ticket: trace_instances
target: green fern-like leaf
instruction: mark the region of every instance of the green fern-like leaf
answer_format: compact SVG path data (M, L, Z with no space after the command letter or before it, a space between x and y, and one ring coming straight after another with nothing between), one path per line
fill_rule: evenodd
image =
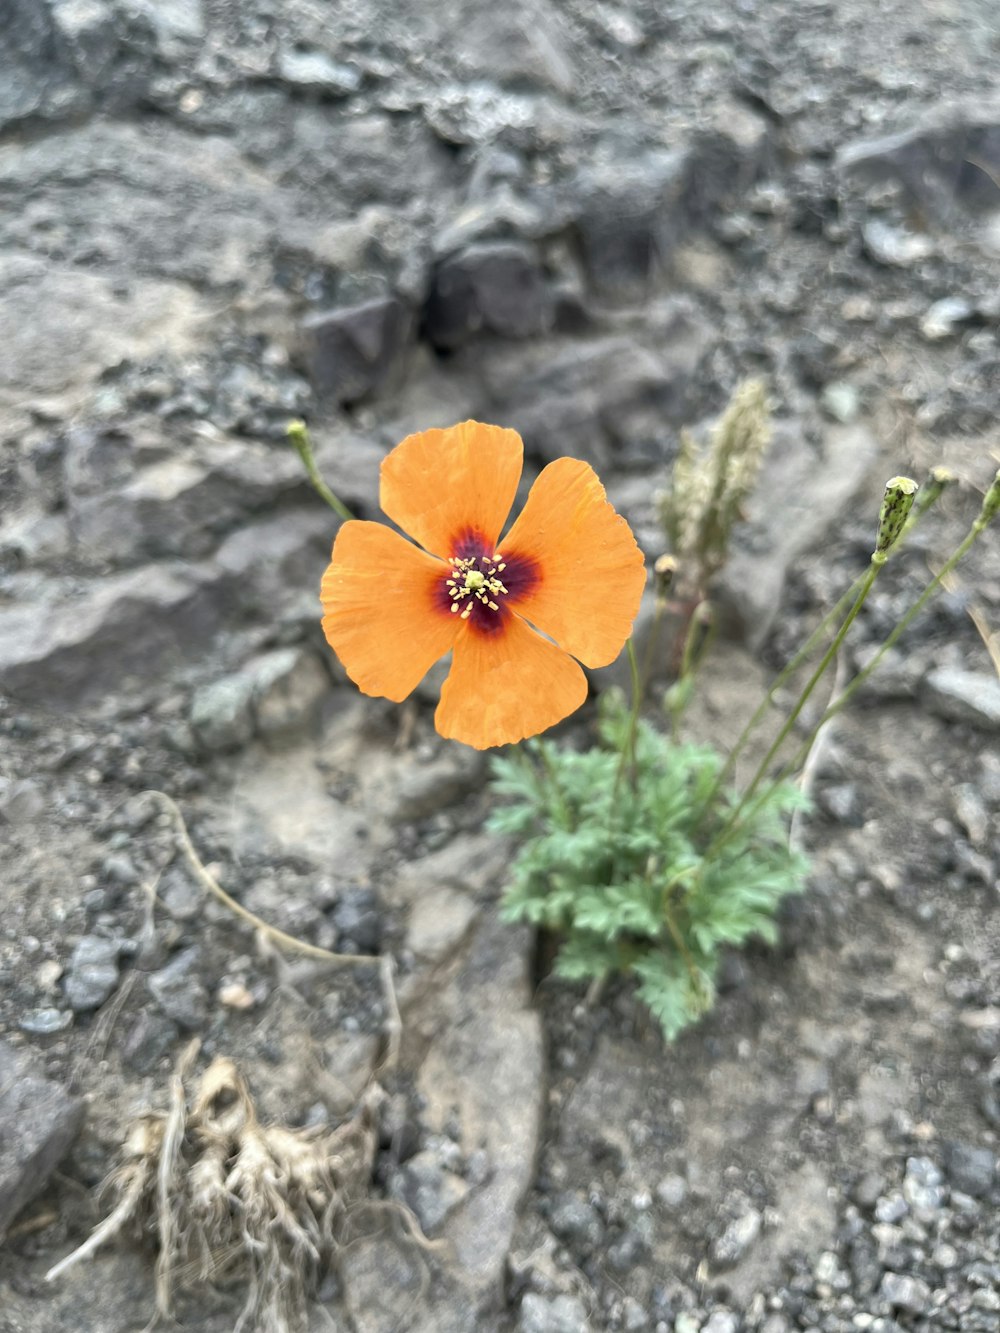
M715 835L726 826L738 797L718 785L721 757L706 746L677 745L644 721L636 728L633 771L627 784L620 783L618 765L630 722L622 701L613 695L602 698L598 721L599 746L583 752L564 750L543 739L493 761L493 793L500 798L489 826L519 840L502 909L505 920L524 921L558 932L563 941L555 969L559 976L579 981L619 971L637 978L639 997L649 1006L669 1040L712 1006L719 950L758 937L770 942L776 938L775 913L782 898L803 888L807 863L788 850L784 826L788 813L804 803L800 793L788 783L767 791L718 842Z

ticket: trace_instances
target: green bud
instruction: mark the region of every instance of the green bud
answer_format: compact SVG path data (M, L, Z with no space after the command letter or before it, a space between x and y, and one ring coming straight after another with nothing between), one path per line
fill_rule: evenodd
M913 506L918 487L916 482L906 477L899 476L891 478L886 484L885 491L880 511L875 548L872 559L877 563L883 563L890 549L898 538Z
M911 521L928 510L940 497L944 491L957 480L956 474L946 467L939 465L931 469L927 480L921 488L915 500Z
M976 526L980 530L990 523L1000 510L1000 469L998 469L993 481L985 495L980 513L976 522Z
M673 555L665 554L657 558L654 565L654 580L657 594L661 599L666 597L674 580L678 566L678 561Z
M310 449L309 433L305 422L300 419L295 419L288 422L285 431L290 443L301 453Z

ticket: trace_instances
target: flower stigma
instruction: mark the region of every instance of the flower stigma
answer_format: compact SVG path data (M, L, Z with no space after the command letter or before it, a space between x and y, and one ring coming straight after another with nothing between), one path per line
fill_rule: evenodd
M445 581L451 601L450 611L466 621L471 617L474 606L473 598L479 601L486 609L495 612L499 610L499 603L494 599L507 593L507 589L499 576L506 566L498 552L492 556L451 557L452 576Z

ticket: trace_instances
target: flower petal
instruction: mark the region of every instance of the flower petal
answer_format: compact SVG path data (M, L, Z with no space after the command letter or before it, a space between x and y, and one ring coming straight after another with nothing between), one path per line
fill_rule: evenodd
M324 634L350 677L364 693L400 701L408 696L433 664L450 650L456 635L455 619L435 596L447 567L380 523L349 520L338 531L331 560L321 582Z
M587 696L587 680L578 664L561 649L536 633L517 615L505 613L500 630L486 634L464 621L455 645L452 668L442 690L442 696L434 717L438 733L479 749L515 742L546 730L579 708Z
M538 577L526 581L523 593L512 586L506 603L588 667L604 666L615 659L630 634L645 583L645 560L626 521L615 512L591 466L579 460L562 457L546 466L533 485L524 508L498 549L510 566L534 566Z
M524 444L514 430L468 421L450 428L433 429L406 437L382 462L380 478L380 505L391 520L429 551L446 559L457 552L457 547L471 532L481 539L481 550L493 549L514 500L522 468Z

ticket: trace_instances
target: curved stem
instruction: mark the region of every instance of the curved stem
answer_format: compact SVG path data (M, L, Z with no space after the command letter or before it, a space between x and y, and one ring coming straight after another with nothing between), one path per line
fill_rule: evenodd
M990 508L991 489L980 513L964 539L889 634L871 660L843 691L828 705L805 740L789 761L785 763L765 793L751 807L747 815L752 816L776 784L788 777L803 761L808 754L820 729L842 710L876 668L883 657L895 644L940 588L943 582L964 557L988 525L995 511ZM729 828L745 804L745 797L720 836L728 836Z
M741 807L753 794L766 774L769 765L789 734L818 682L834 659L847 633L860 610L882 566L882 562L874 559L862 582L861 587L850 610L803 690L798 700L786 719L773 743L759 765L752 780L746 789L732 818L738 817Z
M344 503L333 493L323 480L317 468L308 429L303 421L296 420L289 423L286 429L286 434L298 453L306 471L310 483L324 501L344 520L352 520L354 516Z
M767 773L769 766L788 736L817 684L835 657L885 561L885 556L875 553L852 606L769 749L757 768L753 778L705 854L706 859L710 859L726 841ZM752 814L758 807L759 801L749 807Z
M829 628L845 611L858 592L867 575L865 570L817 625L805 642L776 677L734 744L716 780L716 791L726 782L733 772L736 760L744 748L749 737L756 728L773 702L775 694L811 655Z

